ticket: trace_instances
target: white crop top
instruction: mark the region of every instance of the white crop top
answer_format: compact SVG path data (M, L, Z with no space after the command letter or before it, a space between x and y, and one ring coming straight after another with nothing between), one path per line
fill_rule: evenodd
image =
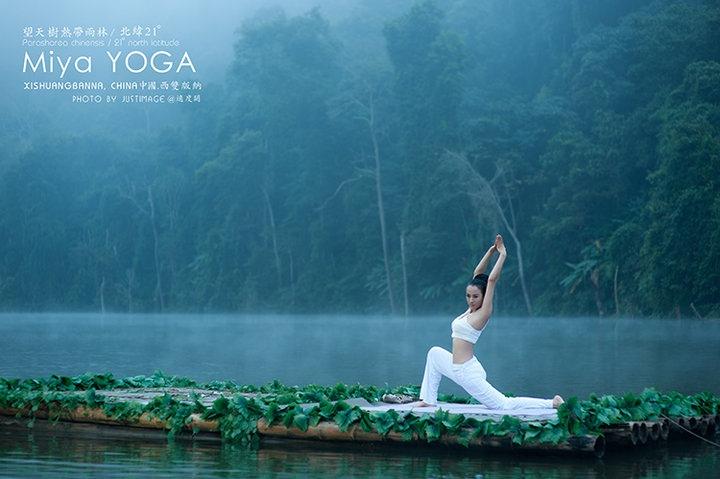
M471 343L474 345L482 332L482 330L477 330L468 323L467 318L470 313L469 311L462 314L453 320L451 327L452 331L451 337L462 339Z

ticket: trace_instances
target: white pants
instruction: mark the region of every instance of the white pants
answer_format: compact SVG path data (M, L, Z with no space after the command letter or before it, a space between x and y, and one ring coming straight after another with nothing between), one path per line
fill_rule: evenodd
M427 404L437 404L438 387L442 376L446 376L458 384L474 398L490 409L552 408L552 400L524 397L506 397L486 381L486 372L475 356L461 364L454 364L452 360L452 354L443 348L433 347L428 351L426 365L419 398Z

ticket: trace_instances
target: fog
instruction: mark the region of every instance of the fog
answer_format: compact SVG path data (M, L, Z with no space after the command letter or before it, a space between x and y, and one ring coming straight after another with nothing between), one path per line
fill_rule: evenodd
M420 316L407 319L380 316L298 315L156 315L0 314L0 377L46 377L52 374L74 376L89 372L111 372L116 378L150 374L156 370L202 382L227 379L242 384L262 385L277 380L286 385L322 384L415 385L421 383L427 349L436 345L450 350L450 320L442 316ZM720 381L713 372L719 358L716 346L720 332L720 321L697 322L672 320L572 318L502 318L494 318L477 343L476 354L488 374L488 381L502 391L520 396L551 397L555 394L585 398L592 394L624 394L649 388L693 394L701 390L719 394ZM446 378L441 383L441 393L466 394L458 385Z

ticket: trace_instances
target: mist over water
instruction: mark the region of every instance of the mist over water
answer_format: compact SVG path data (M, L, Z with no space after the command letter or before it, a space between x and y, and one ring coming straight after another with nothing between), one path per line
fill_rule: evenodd
M420 384L427 350L436 345L450 349L450 317L434 316L404 318L379 316L313 315L112 315L88 314L0 314L0 376L26 378L52 375L75 375L87 372L111 372L117 377L152 374L156 370L201 381L232 380L240 384L264 384L276 379L288 385L351 383L382 385ZM714 370L720 362L720 321L574 318L531 318L493 317L474 348L477 356L487 371L489 381L503 392L550 397L555 394L584 397L591 393L612 394L640 391L647 387L691 393L705 391L720 394L720 379ZM462 393L458 387L444 378L440 391Z

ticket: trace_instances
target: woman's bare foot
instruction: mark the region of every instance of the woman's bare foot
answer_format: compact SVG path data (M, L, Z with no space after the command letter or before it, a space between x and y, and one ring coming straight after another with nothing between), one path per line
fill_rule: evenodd
M564 403L564 401L562 397L558 395L557 395L553 398L552 403L553 408L557 409L560 405Z
M421 401L414 406L416 407L435 407L436 405L425 403L427 402Z

